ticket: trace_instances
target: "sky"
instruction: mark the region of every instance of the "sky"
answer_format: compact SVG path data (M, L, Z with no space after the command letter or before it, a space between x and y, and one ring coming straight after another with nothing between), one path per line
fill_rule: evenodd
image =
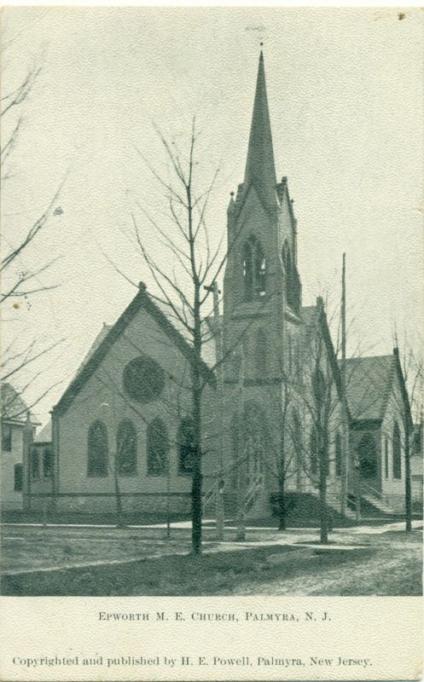
M165 175L170 171L155 131L156 126L183 150L194 114L199 132L199 178L204 184L220 168L207 219L212 242L216 243L225 232L229 195L243 179L260 43L264 42L267 88L278 177L287 176L298 224L299 265L305 306L314 303L317 295L328 294L330 307L339 301L342 252L346 252L349 329L348 350L368 355L391 353L395 328L401 341L419 348L424 321L422 262L423 250L423 12L419 9L404 10L402 19L397 8L324 9L308 8L152 8L16 7L3 10L3 93L16 87L31 64L43 67L30 96L22 108L23 124L2 192L2 228L4 245L15 245L48 204L64 179L57 205L64 212L54 216L20 260L19 268L27 270L54 259L54 264L39 277L40 285L56 287L3 309L5 345L12 339L18 348L36 339L40 346L60 341L58 347L29 368L37 377L26 393L29 403L53 386L34 411L42 424L66 387L104 322L113 323L135 294L135 288L115 270L114 263L133 282L145 281L153 294L156 290L134 243L132 215L145 241L165 268L175 266L156 238L145 212L163 221L163 195L148 166ZM4 123L4 136L14 120Z

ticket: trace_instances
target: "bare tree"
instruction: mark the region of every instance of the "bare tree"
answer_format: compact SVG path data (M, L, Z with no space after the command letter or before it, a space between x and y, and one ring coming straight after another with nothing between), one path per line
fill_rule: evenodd
M29 253L33 244L39 237L52 215L60 215L63 211L57 204L60 192L65 181L66 175L57 188L47 205L38 217L27 226L23 226L18 230L19 236L18 240L12 243L6 235L3 227L3 255L0 261L0 276L3 284L0 293L0 304L4 310L7 303L11 303L13 308L17 308L24 298L28 306L31 296L56 288L57 284L47 285L40 280L40 276L44 273L56 262L56 258L48 259L29 269L20 267L21 258ZM31 66L16 87L2 93L0 101L0 121L2 132L2 145L0 151L0 163L3 198L8 186L8 181L12 176L11 166L15 150L24 126L24 111L43 68L39 63ZM12 382L20 385L19 394L24 395L41 374L41 372L32 373L32 368L64 340L46 344L39 339L33 339L23 346L19 341L18 333L2 352L1 373L0 382ZM33 398L28 406L32 410L54 387L50 386ZM8 321L3 312L3 323ZM28 378L27 368L33 375Z
M170 315L184 330L193 352L190 368L190 379L188 389L190 395L192 427L192 488L191 492L192 550L195 555L201 554L202 531L202 459L205 453L202 397L207 381L201 367L205 366L201 355L205 344L213 338L214 331L203 322L210 315L213 286L221 275L226 256L221 253L222 239L212 248L206 219L209 201L218 175L217 169L203 191L199 188L197 174L200 155L198 149L199 136L193 118L186 156L158 130L158 136L169 165L170 179L165 178L146 162L150 170L162 189L167 203L167 211L162 223L145 208L141 208L144 217L153 228L157 237L170 253L173 261L179 269L179 276L161 266L149 251L135 217L132 216L137 245L153 280L169 307ZM222 363L225 358L220 358L217 363ZM212 374L217 366L210 368Z
M414 447L414 423L418 424L422 414L424 385L424 363L421 357L412 348L405 338L404 351L401 355L397 345L394 350L395 357L399 365L401 376L399 376L400 388L400 395L395 397L398 412L401 416L404 436L404 462L405 484L405 532L412 531L413 504L412 497L411 468L411 458Z
M298 453L298 460L307 476L318 489L320 522L320 543L327 543L331 522L328 509L328 480L330 463L335 462L339 477L343 476L344 460L342 455L345 445L333 448L347 418L336 355L330 335L322 297L317 298L316 318L308 344L304 350L303 377L302 385L291 382L289 388L303 407L304 421L310 428L309 443L305 443L305 439L300 440L293 432L292 445Z

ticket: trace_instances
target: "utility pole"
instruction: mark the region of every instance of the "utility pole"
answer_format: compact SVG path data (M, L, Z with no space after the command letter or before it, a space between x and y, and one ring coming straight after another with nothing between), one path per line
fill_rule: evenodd
M215 499L216 503L216 534L217 540L223 541L224 537L224 483L224 431L223 427L224 413L224 398L223 355L222 333L219 309L219 293L218 284L215 280L210 286L204 286L205 290L213 292L213 326L216 360L216 369L218 396L218 408L217 413L219 440L218 451L219 449L219 468Z
M346 422L348 416L347 411L346 371L346 254L343 252L342 261L342 283L341 306L341 374L343 410L343 454L342 486L341 495L341 513L343 517L346 511L349 477L349 436L348 425Z

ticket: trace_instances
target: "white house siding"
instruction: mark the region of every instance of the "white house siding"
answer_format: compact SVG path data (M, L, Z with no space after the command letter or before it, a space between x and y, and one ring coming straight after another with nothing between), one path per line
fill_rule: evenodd
M144 309L140 309L133 319L111 347L95 372L87 381L63 414L54 416L53 429L58 470L57 475L56 501L58 510L103 511L114 511L116 503L113 472L110 468L106 477L94 477L87 474L87 439L90 426L97 419L103 420L107 427L110 463L112 461L118 426L122 419L130 419L135 427L137 436L137 473L132 476L119 475L119 486L123 502L124 511L139 510L154 512L165 508L167 488L171 493L171 509L175 512L188 511L190 504L191 476L178 474L178 456L175 442L180 419L190 413L190 391L181 388L182 383L189 384L189 366L187 361L159 325ZM127 363L144 353L156 360L165 371L167 378L163 395L157 400L144 405L133 401L124 393L122 374ZM165 475L156 476L147 474L146 432L148 424L156 417L161 417L166 424L171 445L169 478ZM215 389L206 387L204 404L208 411L205 415L205 426L211 435L215 432L208 394ZM209 454L204 458L203 467L206 475L215 468L215 452L213 443L208 442ZM169 375L175 377L175 383L169 379Z
M4 510L17 510L22 509L23 499L22 492L15 491L15 465L23 465L23 434L24 424L10 424L12 431L11 451L2 450L1 455L1 508Z

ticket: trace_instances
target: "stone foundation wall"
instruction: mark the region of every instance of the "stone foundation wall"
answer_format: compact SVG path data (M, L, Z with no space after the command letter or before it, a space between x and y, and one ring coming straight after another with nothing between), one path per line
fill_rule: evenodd
M56 512L105 513L112 513L116 511L116 498L112 495L84 496L59 496L56 500ZM167 506L167 495L125 495L121 497L123 513L142 512L153 514L158 513L166 514ZM191 508L191 498L189 494L171 495L169 502L169 509L172 514L182 514L189 513ZM31 497L31 509L35 511L42 511L46 503L49 509L54 505L54 499L48 496L43 497Z

